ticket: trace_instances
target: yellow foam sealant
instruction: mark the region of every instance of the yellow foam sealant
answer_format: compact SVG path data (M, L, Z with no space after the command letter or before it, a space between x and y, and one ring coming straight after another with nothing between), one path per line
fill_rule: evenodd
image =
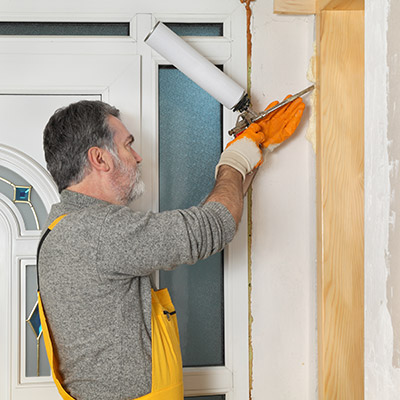
M252 261L251 257L252 243L252 186L250 186L247 195L248 204L247 209L248 235L248 310L248 330L249 364L249 400L252 400L253 378L253 357L252 334L252 327L253 321L251 305L252 287ZM245 6L246 14L246 28L247 50L247 92L251 98L251 69L252 47L251 19L252 15L251 3L256 0L239 0Z
M306 134L306 138L312 145L315 154L316 152L316 106L317 98L316 89L314 89L309 97L311 112ZM316 43L314 43L314 50L313 55L310 60L308 69L307 74L307 79L311 82L315 84L316 82Z

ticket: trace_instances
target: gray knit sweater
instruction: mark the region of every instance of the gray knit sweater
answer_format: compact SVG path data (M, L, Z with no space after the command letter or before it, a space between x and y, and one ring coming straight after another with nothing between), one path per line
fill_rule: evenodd
M159 213L132 211L129 207L118 206L84 195L65 190L61 194L61 202L52 207L48 220L49 224L61 214L69 214L53 230L44 241L40 255L40 289L49 325L57 348L65 389L75 398L81 400L124 400L143 396L151 391L151 288L150 273L160 269L169 270L180 264L191 264L221 250L232 239L235 232L235 222L228 210L221 203L211 202L202 206Z

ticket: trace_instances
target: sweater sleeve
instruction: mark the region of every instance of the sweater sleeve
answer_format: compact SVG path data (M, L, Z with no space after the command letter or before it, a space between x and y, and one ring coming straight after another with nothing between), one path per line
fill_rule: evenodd
M98 244L97 257L99 272L109 278L117 279L129 276L143 276L160 269L169 270L180 264L192 264L222 250L233 238L236 227L234 219L225 206L216 202L209 202L199 207L194 207L184 210L176 210L157 213L149 212L145 213L135 212L126 207L110 207L100 230L100 236Z

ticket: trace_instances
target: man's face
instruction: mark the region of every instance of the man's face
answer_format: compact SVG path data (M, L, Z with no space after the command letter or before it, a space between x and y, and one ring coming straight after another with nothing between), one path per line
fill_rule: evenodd
M114 133L114 143L117 154L113 154L113 159L115 168L112 175L112 184L119 203L125 205L138 198L144 192L144 184L141 178L140 165L142 159L139 154L136 153L132 147L134 140L133 136L129 132L120 120L113 116L109 116L109 123L111 128Z

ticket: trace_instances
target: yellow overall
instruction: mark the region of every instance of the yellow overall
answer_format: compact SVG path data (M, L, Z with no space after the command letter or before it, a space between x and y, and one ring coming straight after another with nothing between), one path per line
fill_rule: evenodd
M152 313L151 318L152 340L152 389L150 393L139 398L141 400L183 400L183 382L182 365L179 336L176 314L167 289L156 291L152 290ZM76 400L65 391L62 385L62 377L60 376L58 362L56 355L53 350L53 345L50 332L49 331L39 289L38 290L38 300L39 310L45 345L54 381L62 398L66 400ZM65 215L63 215L54 221L43 236L38 249L38 255L43 241L46 236Z

